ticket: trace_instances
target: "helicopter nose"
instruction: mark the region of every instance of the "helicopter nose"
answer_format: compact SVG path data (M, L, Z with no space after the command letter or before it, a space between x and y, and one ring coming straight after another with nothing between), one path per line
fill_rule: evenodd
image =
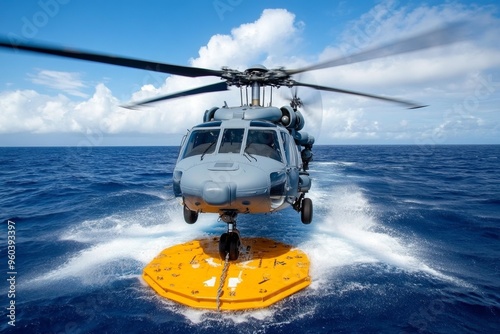
M187 206L190 210L204 212L219 212L222 210L233 210L248 213L252 212L261 213L265 213L270 211L270 201L269 196L270 182L270 178L269 174L263 171L261 167L253 164L240 162L222 162L208 162L204 164L198 164L181 172L174 173L174 191L178 191L179 195L183 198L183 204ZM244 156L240 158L248 160Z
M234 201L236 197L236 184L233 182L219 182L207 181L203 187L202 196L203 200L208 204L218 206L226 205L230 205L232 201Z

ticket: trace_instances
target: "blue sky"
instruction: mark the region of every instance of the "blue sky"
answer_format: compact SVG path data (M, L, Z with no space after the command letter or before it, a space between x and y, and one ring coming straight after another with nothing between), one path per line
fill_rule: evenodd
M25 1L5 0L0 3L0 34L13 40L36 41L149 60L218 69L225 65L242 70L256 63L272 67L282 66L294 68L345 55L411 35L446 23L466 18L482 25L475 39L446 47L312 72L300 80L318 84L418 101L430 106L424 109L407 110L399 106L362 98L321 92L322 122L308 128L318 139L319 144L461 144L500 143L500 85L499 6L492 1L412 1L324 1L320 2L227 0L193 1L132 1L54 0ZM205 109L225 103L239 104L238 90L169 101L136 112L118 107L132 100L185 89L219 81L215 78L193 79L107 65L0 50L0 146L51 145L176 145L187 129L200 122ZM276 96L276 104L286 105L287 101ZM300 94L318 96L306 90Z

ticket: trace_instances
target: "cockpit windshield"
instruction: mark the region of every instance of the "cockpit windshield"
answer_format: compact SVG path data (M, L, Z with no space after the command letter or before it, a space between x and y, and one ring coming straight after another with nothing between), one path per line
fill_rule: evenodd
M203 130L194 130L191 134L188 142L186 145L186 149L184 153L183 158L192 157L190 156L209 154L215 152L215 150L220 131L219 129L205 129Z
M222 141L219 149L219 153L240 153L244 135L244 129L235 128L237 129L225 129L223 135Z
M219 137L221 135L220 143L217 153L222 154L230 153L239 154L245 154L257 160L255 156L267 157L278 161L283 162L282 154L278 134L276 130L272 129L257 129L250 127L247 132L245 141L245 128L227 128L223 130L222 135L220 129L199 129L193 130L186 145L182 159L200 154L202 159L207 154L213 154L216 150Z
M245 149L245 153L267 157L271 158L278 161L282 161L277 133L273 130L265 130L249 129Z

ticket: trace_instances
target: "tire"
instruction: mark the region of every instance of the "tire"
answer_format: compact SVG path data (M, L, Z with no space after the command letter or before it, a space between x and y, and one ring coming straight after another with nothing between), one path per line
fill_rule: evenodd
M226 255L229 250L228 240L228 233L223 233L220 238L219 243L219 254L221 259L224 260L225 260Z
M197 221L198 217L198 212L190 210L187 206L184 206L183 213L185 222L189 224L193 224Z
M313 214L313 207L312 200L309 198L304 198L302 202L301 215L301 220L303 224L309 224L312 222Z
M239 235L236 233L231 233L229 237L229 260L233 261L237 260L239 256L240 240Z

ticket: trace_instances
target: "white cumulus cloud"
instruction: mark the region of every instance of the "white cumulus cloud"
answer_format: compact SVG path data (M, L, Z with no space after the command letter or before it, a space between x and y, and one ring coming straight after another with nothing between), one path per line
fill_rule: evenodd
M77 72L67 72L47 70L38 70L37 74L29 74L28 77L33 83L49 87L55 89L60 90L70 95L86 98L89 96L81 91L88 86L81 80L81 74Z

